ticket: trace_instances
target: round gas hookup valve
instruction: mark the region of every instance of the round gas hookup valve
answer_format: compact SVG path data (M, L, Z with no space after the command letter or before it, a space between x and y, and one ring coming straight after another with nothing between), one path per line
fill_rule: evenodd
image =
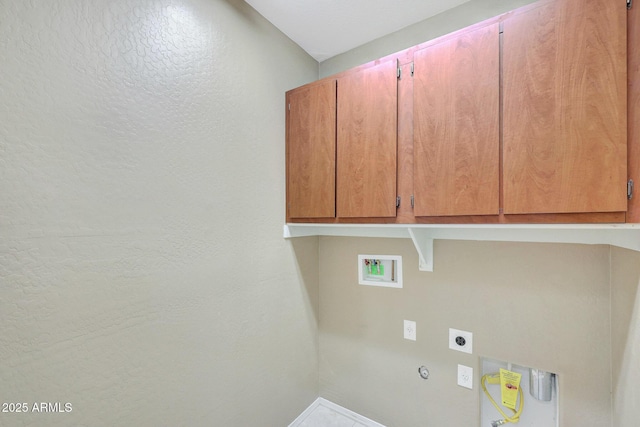
M429 378L429 373L428 369L424 366L420 366L422 367L419 367L418 371L421 377L426 380L427 379Z

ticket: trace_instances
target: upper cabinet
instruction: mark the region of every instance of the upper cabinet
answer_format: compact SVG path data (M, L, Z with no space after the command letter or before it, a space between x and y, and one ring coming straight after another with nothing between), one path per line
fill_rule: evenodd
M626 9L624 0L558 0L544 3L504 20L503 62L504 102L503 128L504 136L504 214L608 212L627 211L626 37Z
M397 100L397 64L394 59L338 78L326 79L287 92L287 220L315 221L332 222L337 218L383 218L396 217Z
M446 40L415 52L414 57L413 106L414 184L415 216L499 215L499 165L500 161L499 98L499 25L496 23Z
M322 80L287 92L287 222L449 223L529 223L640 222L640 201L627 199L628 180L640 172L640 120L635 116L640 104L640 57L633 52L634 40L627 47L627 21L631 35L638 35L638 13L627 12L626 0L542 0L528 6Z
M335 218L335 171L336 135L336 80L330 79L287 92L287 218Z
M350 74L338 79L337 124L337 207L338 217L344 218L383 217L395 217L396 213L397 123L397 61L388 61L378 65Z

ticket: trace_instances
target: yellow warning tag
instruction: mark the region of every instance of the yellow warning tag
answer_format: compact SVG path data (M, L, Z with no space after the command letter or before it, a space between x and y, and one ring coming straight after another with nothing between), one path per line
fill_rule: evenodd
M518 396L518 389L520 386L521 374L500 368L500 380L502 403L505 407L515 410Z

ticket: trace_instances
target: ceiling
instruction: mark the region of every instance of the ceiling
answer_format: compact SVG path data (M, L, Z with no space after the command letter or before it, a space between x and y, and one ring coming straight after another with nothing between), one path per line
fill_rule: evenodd
M404 0L400 3L396 0L244 0L319 62L423 20L464 3L470 0Z

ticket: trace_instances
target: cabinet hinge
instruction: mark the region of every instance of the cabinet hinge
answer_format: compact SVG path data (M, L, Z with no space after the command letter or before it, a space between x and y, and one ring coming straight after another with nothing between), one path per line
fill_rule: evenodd
M412 210L414 207L414 195L411 195L410 199L411 205Z
M396 198L396 208L399 208L401 203L401 198L402 197L398 196Z
M412 61L411 66L411 76L414 76L414 64Z
M627 196L629 200L631 200L633 196L634 183L635 182L631 179L630 178L627 184Z
M627 9L631 9L632 7L633 0L627 0Z

